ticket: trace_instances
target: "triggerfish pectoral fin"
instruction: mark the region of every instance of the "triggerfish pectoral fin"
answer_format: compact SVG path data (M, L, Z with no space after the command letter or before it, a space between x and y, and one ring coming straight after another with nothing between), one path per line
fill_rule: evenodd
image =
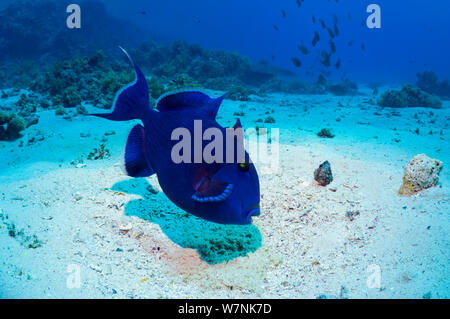
M146 153L147 152L145 144L145 132L144 127L137 123L130 132L128 137L123 159L124 159L124 170L127 175L133 177L147 177L152 175L155 173L154 171L147 161L148 157Z
M135 119L142 119L145 113L151 110L149 100L149 95L147 82L143 73L123 48L121 48L122 50L127 56L134 67L136 75L136 80L118 92L113 104L113 113L104 113L88 114L91 115L101 117L111 120L118 121L125 121Z
M217 98L211 98L206 94L200 91L186 90L182 90L180 91L170 92L166 94L159 98L157 102L156 107L160 112L165 111L171 111L182 110L186 108L200 109L204 110L211 119L215 119L219 108L226 94L223 95Z
M191 198L198 202L216 202L225 200L231 193L233 189L233 185L227 183L216 181L212 181L209 179L205 178L197 188L195 192Z

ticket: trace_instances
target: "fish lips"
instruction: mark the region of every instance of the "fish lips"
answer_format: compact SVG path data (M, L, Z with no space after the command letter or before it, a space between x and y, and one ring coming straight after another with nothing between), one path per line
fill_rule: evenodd
M260 214L260 207L258 206L253 208L247 213L246 218L246 222L249 224L253 223L252 222L252 216L259 216Z

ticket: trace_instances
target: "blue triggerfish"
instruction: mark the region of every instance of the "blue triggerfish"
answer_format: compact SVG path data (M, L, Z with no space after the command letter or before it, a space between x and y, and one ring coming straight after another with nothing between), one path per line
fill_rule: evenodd
M136 75L136 81L119 91L114 101L112 113L92 115L115 121L123 121L140 119L143 125L138 124L133 127L128 137L123 158L125 174L134 177L146 177L156 174L160 185L167 197L176 205L187 212L209 221L225 224L252 224L251 217L260 215L260 194L259 181L256 169L244 147L243 133L238 139L238 131L243 131L238 118L233 128L225 128L218 124L215 119L219 107L225 95L213 99L201 91L189 90L172 92L159 97L154 110L150 105L148 88L145 76L126 51L122 49L128 57L134 67ZM218 160L211 161L201 156L208 146L213 156L226 155L227 159L222 161ZM227 142L221 143L217 134L209 134L218 131ZM177 149L182 161L174 159ZM185 141L186 134L195 137ZM211 150L211 144L215 144L214 151ZM239 145L242 150L239 157ZM187 147L180 149L180 144ZM200 131L200 141L197 138ZM230 136L231 131L231 139L224 138Z

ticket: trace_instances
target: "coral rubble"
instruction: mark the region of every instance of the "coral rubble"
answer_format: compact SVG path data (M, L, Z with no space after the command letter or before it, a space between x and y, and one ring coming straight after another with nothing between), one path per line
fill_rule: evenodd
M424 154L418 154L409 162L405 166L404 170L403 183L399 191L399 195L411 195L416 193L420 191L431 187L437 185L439 178L439 174L443 166L442 162L436 159L432 159Z

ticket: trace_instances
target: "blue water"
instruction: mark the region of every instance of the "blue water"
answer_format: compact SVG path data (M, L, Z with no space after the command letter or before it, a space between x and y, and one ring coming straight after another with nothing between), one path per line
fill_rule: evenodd
M391 79L399 82L415 80L415 73L423 69L435 70L440 76L446 77L450 76L450 63L448 57L450 46L450 22L447 14L450 4L444 0L431 1L422 0L376 1L330 1L326 0L306 1L299 8L294 0L268 1L247 0L213 1L194 0L189 2L173 0L163 1L154 1L144 4L140 1L108 1L108 7L112 13L147 28L152 35L165 41L183 39L212 48L235 50L256 60L263 59L270 61L273 54L276 64L304 74L303 70L297 70L290 61L290 57L300 55L296 46L302 42L310 44L314 31L321 30L320 34L327 40L326 34L321 29L319 22L312 24L312 16L323 19L328 25L332 25L334 15L338 16L340 33L336 39L337 53L342 58L343 68L349 77L365 81L374 81L374 79ZM380 4L381 10L381 29L370 29L361 26L361 22L366 20L369 15L366 11L367 6L372 3ZM305 67L318 68L316 59L310 57L304 61ZM318 48L328 46L327 41L320 41ZM350 40L356 41L352 47L346 46ZM142 10L146 10L147 15L143 16L138 14ZM366 49L363 53L360 46L364 42ZM282 17L281 9L285 10L286 18ZM279 31L274 30L273 23L279 27Z

